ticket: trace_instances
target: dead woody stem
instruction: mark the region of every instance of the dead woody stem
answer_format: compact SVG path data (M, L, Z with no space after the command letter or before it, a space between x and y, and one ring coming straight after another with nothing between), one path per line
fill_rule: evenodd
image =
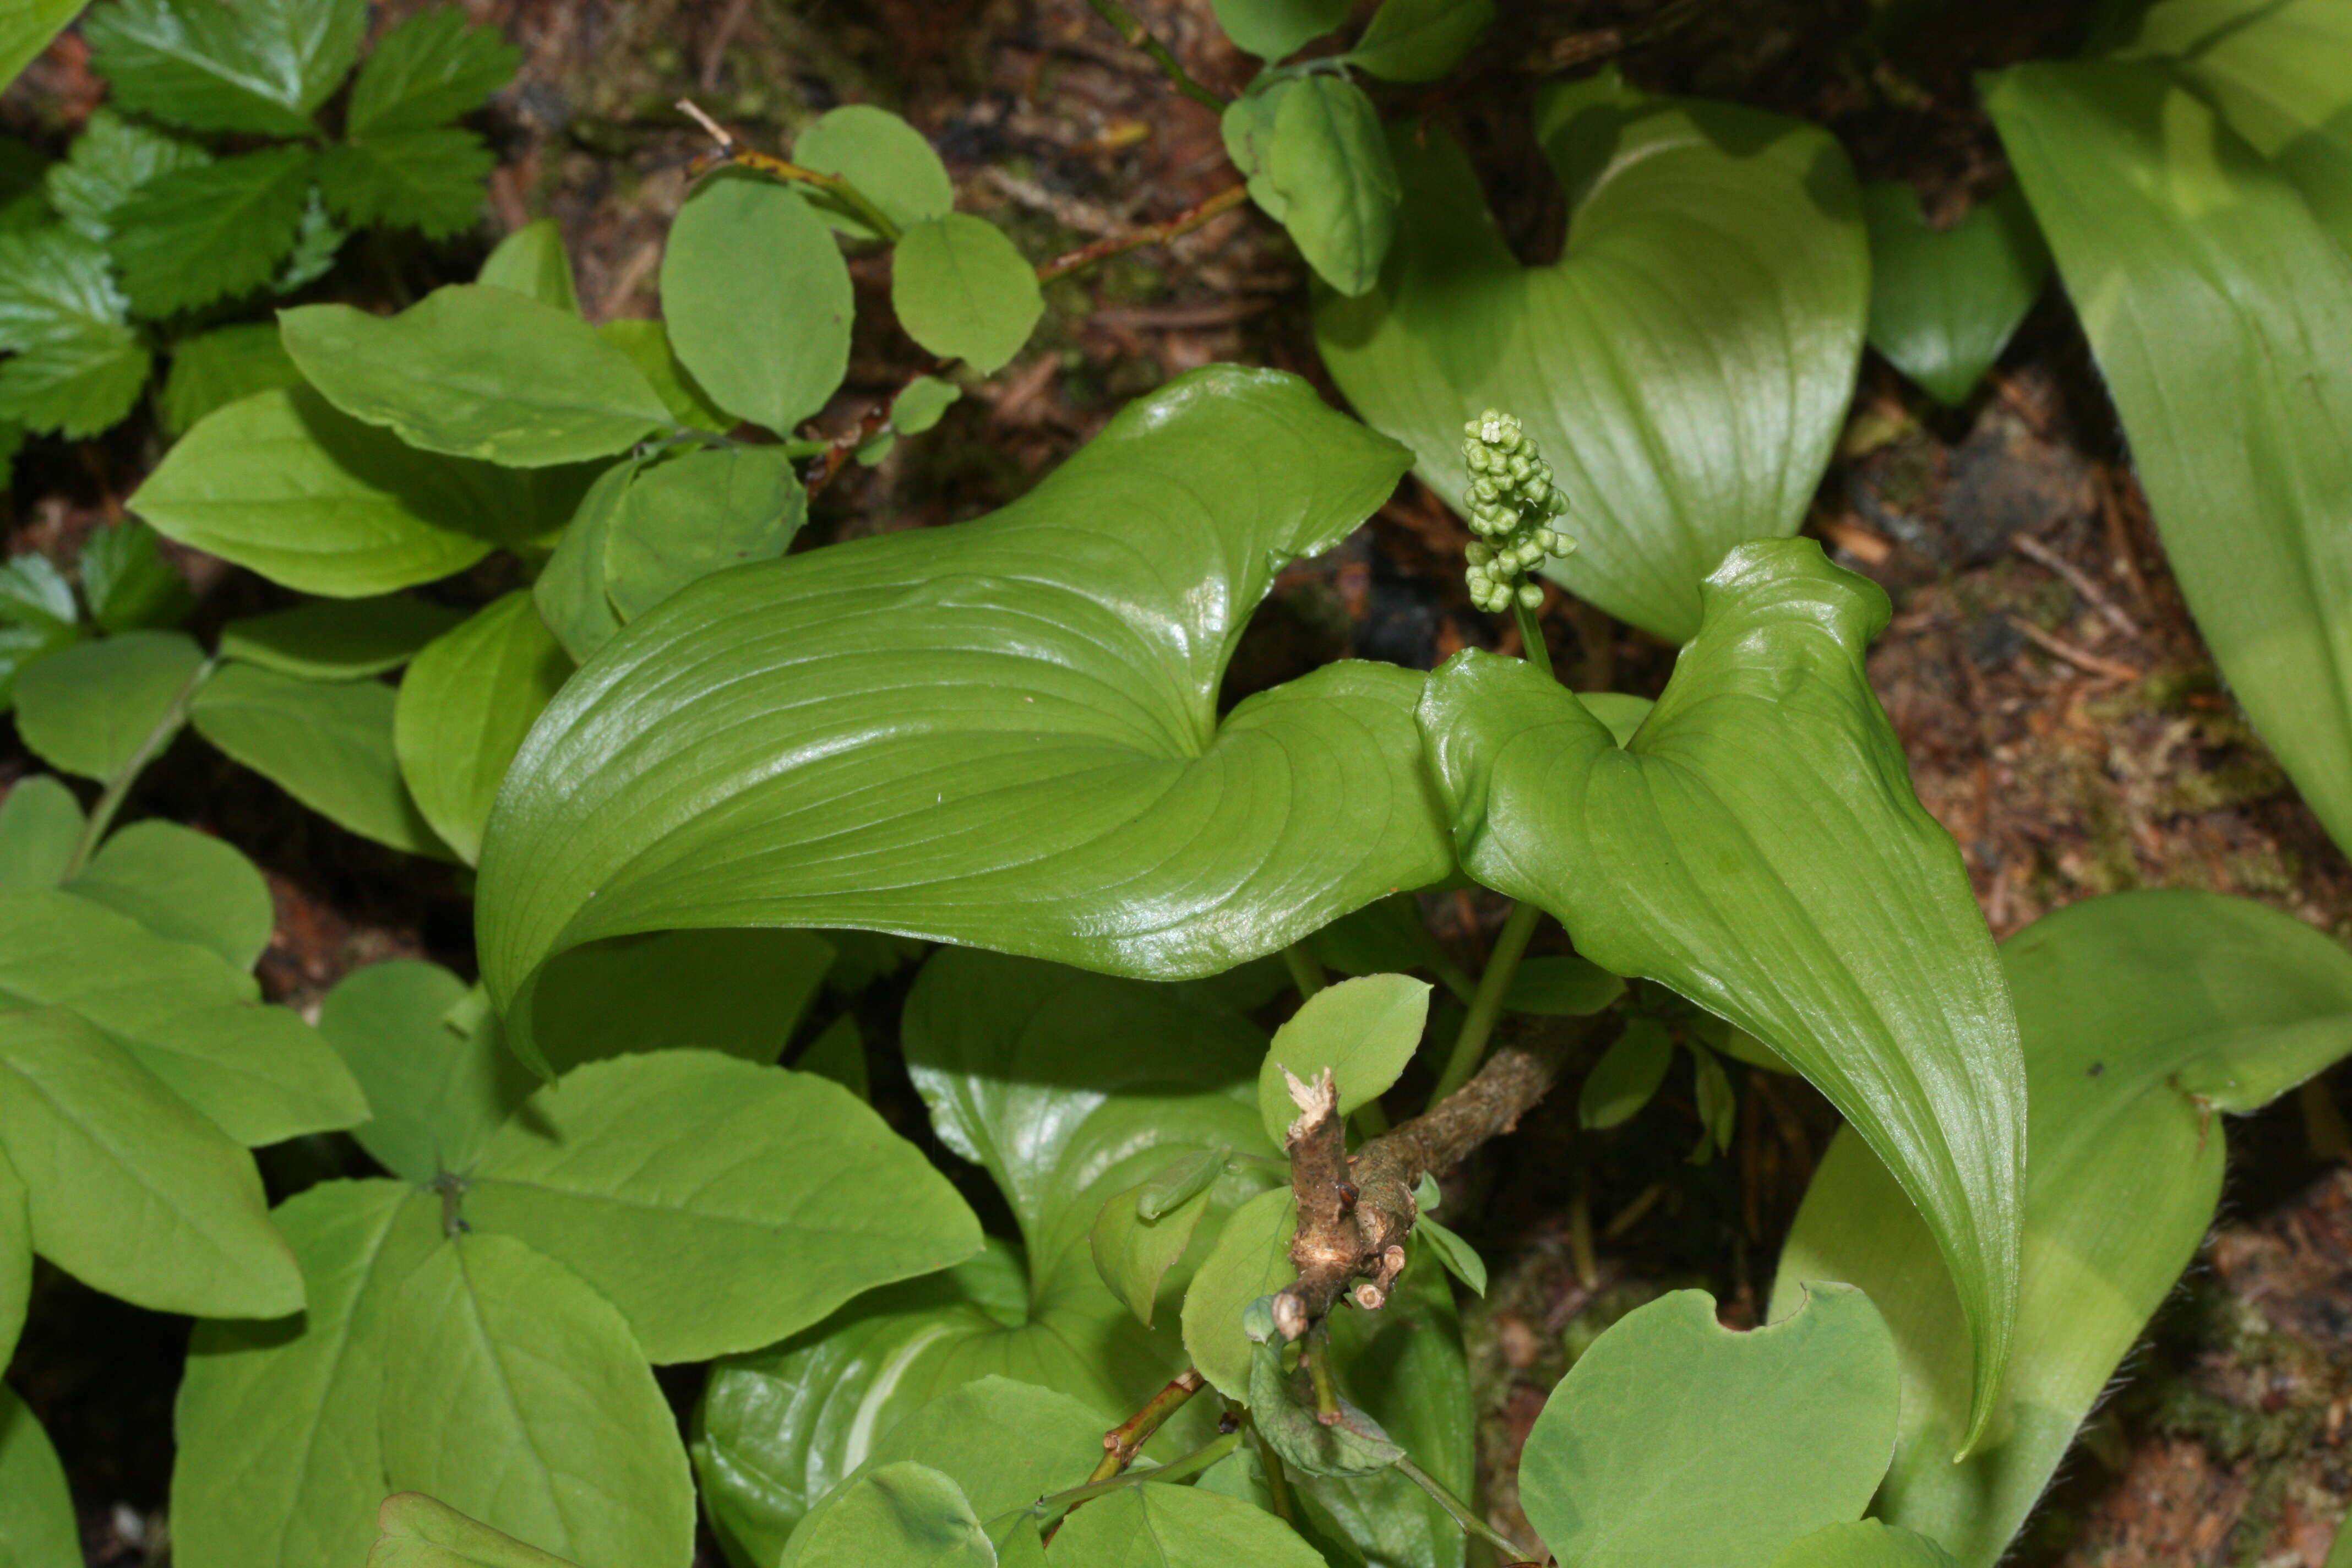
M1412 1192L1423 1175L1444 1173L1492 1138L1508 1132L1553 1085L1581 1033L1572 1020L1515 1017L1507 1025L1507 1036L1475 1078L1428 1111L1365 1143L1351 1159L1345 1151L1345 1120L1338 1114L1338 1095L1328 1068L1312 1085L1287 1079L1300 1113L1286 1133L1299 1224L1289 1253L1299 1277L1274 1300L1275 1324L1286 1339L1296 1340L1322 1320L1352 1284L1355 1303L1369 1310L1381 1307L1406 1259L1402 1245L1419 1215Z

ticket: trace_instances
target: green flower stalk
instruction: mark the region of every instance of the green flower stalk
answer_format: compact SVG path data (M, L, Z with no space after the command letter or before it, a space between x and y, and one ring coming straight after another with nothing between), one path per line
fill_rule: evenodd
M1466 497L1470 505L1469 527L1479 538L1467 547L1466 585L1473 603L1491 614L1539 607L1542 599L1541 586L1522 579L1549 557L1563 557L1574 550L1575 541L1549 525L1567 510L1567 497L1552 482L1552 470L1514 416L1489 409L1464 426L1463 455L1472 478Z

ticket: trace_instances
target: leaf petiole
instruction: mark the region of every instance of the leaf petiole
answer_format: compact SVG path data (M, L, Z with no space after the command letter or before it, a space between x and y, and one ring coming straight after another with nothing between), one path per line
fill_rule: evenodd
M1464 1022L1429 1103L1441 1103L1467 1082L1479 1065L1514 977L1542 910L1530 900L1517 903L1498 934L1488 963L1481 977Z
M66 865L60 881L69 881L86 867L139 775L185 723L193 696L219 666L217 658L205 659L194 670L134 752L105 784Z

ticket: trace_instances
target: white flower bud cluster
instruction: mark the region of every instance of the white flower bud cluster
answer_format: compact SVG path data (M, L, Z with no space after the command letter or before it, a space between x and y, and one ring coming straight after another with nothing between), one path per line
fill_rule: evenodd
M1518 604L1531 609L1541 605L1542 588L1521 578L1549 557L1565 556L1575 548L1575 541L1548 525L1567 510L1567 498L1552 482L1552 470L1514 417L1490 408L1464 426L1463 456L1473 478L1466 495L1470 505L1469 527L1479 538L1468 546L1465 581L1473 604L1490 613L1505 613Z

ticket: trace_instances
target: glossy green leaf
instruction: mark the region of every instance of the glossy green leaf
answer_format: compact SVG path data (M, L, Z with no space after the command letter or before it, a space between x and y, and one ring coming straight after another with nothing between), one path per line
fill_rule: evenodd
M1619 973L1658 980L1759 1037L1809 1078L1887 1160L1930 1222L1967 1303L1975 1346L1976 1419L1990 1419L2015 1314L2025 1118L2023 1073L2007 987L1955 844L1912 795L1903 752L1865 678L1864 652L1890 613L1879 588L1828 563L1811 541L1763 541L1736 549L1705 584L1706 617L1650 718L1626 749L1576 699L1524 662L1475 652L1459 656L1432 679L1422 714L1466 868L1486 884L1553 911L1593 960Z
M95 901L134 920L158 936L206 948L238 972L251 971L268 942L276 922L275 902L258 869L232 846L218 838L170 822L149 819L121 829L107 837L85 868L63 887L75 896Z
M438 837L469 864L478 858L482 830L509 764L532 723L572 671L572 661L538 616L530 591L517 589L494 602L418 652L403 679L394 709L393 739L400 773L417 809Z
M540 616L575 661L584 662L617 633L622 623L606 587L606 544L643 462L632 458L612 465L592 484L530 590Z
M526 542L563 523L591 479L576 468L523 472L416 451L393 436L340 414L305 387L248 396L208 416L174 447L132 498L132 509L166 536L223 557L297 590L339 597L370 596L448 575L480 560L495 543Z
M1410 82L1432 81L1450 72L1482 38L1495 17L1493 0L1384 0L1347 58L1350 64L1383 79Z
M191 719L199 733L231 758L273 780L299 801L353 832L404 851L446 857L450 853L423 816L401 779L394 742L395 692L374 681L316 681L247 664L229 664L205 683L191 707Z
M0 712L14 707L14 685L18 675L33 664L72 647L80 637L72 587L45 556L30 551L0 563Z
M1957 1301L1914 1212L1868 1149L1842 1132L1816 1173L1782 1257L1775 1310L1791 1294L1793 1279L1833 1276L1864 1286L1887 1314L1906 1366L1900 1442L1879 1510L1890 1521L1936 1537L1965 1565L1991 1565L2023 1522L2089 1410L2203 1239L2220 1195L2226 1142L2211 1110L2251 1111L2352 1050L2352 954L2296 920L2248 900L2194 891L2137 891L2088 900L2043 918L2002 946L2024 1044L2031 1115L2018 1350L1984 1452L1958 1468L1948 1462L1968 1402L1967 1355Z
M1505 1007L1511 1012L1549 1016L1586 1016L1605 1010L1625 994L1623 980L1585 959L1572 955L1544 955L1522 961L1506 993Z
M506 289L575 315L581 312L572 270L559 225L551 217L529 223L507 235L486 259L475 280L478 285ZM412 26L439 18L462 27L463 13L453 8L422 13L413 20Z
M308 194L302 220L298 229L294 249L282 265L270 288L281 297L298 291L331 270L349 233L333 219L318 187L314 184Z
M1488 1277L1485 1262L1462 1237L1434 1221L1424 1217L1417 1222L1415 1233L1424 1242L1424 1256L1432 1258L1479 1296L1485 1296Z
M383 132L324 150L318 163L319 188L330 210L356 227L374 225L416 228L433 239L449 237L474 226L484 203L484 180L498 160L482 138L469 130L443 127ZM599 391L593 405L603 416L613 417L617 387ZM477 436L484 434L485 421L477 415L463 428ZM568 408L555 417L578 417L579 410ZM439 368L445 372L460 368L444 361ZM511 426L503 427L508 439L515 434ZM543 437L548 427L542 424L534 434ZM570 438L583 440L575 427Z
M1673 1042L1664 1026L1653 1019L1633 1017L1591 1070L1579 1094L1579 1124L1589 1129L1604 1129L1621 1124L1643 1109L1656 1093L1673 1060Z
M143 389L152 359L126 321L128 305L114 279L108 256L96 243L60 225L27 233L0 235L0 349L15 352L0 363L0 417L40 432L58 432L73 438L93 435L125 416Z
M854 304L849 277L834 237L803 198L789 187L756 177L723 174L706 183L682 208L670 231L659 279L670 344L698 386L727 411L783 435L822 409L845 374Z
M1889 1527L1874 1518L1828 1526L1792 1542L1771 1561L1771 1568L1952 1568L1953 1559L1932 1539L1898 1527Z
M310 186L314 159L306 147L263 148L145 182L112 216L112 253L132 305L142 317L159 318L260 287L269 280L296 241Z
M597 328L599 335L625 353L656 389L673 417L683 426L722 434L733 428L737 421L716 405L677 359L663 322L639 319L623 319L605 321Z
M189 1568L313 1568L321 1563L359 1562L373 1535L373 1514L387 1489L379 1436L379 1406L388 1371L384 1340L394 1304L405 1279L441 1242L439 1201L404 1184L373 1180L321 1182L279 1205L273 1216L299 1262L308 1301L302 1318L271 1324L208 1321L196 1325L175 1408L176 1456L171 1498L174 1560Z
M693 1484L670 1411L620 1312L563 1265L508 1237L476 1233L438 1247L412 1272L395 1301L383 1352L389 1369L380 1400L383 1472L394 1489L424 1491L494 1528L590 1563L683 1564L693 1554Z
M1521 1506L1557 1557L1597 1568L1687 1561L1726 1568L1765 1568L1783 1544L1822 1527L1858 1518L1885 1470L1894 1438L1898 1382L1895 1343L1869 1298L1850 1285L1816 1284L1798 1313L1766 1329L1740 1334L1718 1326L1713 1300L1702 1290L1677 1290L1623 1317L1581 1355L1552 1394L1525 1444L1519 1475Z
M968 1499L951 1478L925 1465L905 1461L869 1469L824 1502L794 1534L778 1568L859 1568L884 1563L907 1568L996 1568L997 1558Z
M1287 1468L1304 1478L1321 1479L1360 1479L1394 1467L1406 1455L1378 1423L1341 1394L1337 1397L1335 1419L1326 1419L1318 1411L1311 1377L1304 1364L1284 1373L1283 1343L1276 1336L1253 1344L1248 1402L1255 1429Z
M2236 697L2322 821L2341 843L2352 835L2352 626L2343 589L2352 561L2338 500L2352 485L2352 384L2342 372L2352 358L2352 222L2333 238L2284 169L2265 161L2190 89L2156 64L2027 65L2002 74L1986 100L2049 242L2122 420L2174 574ZM2266 28L2255 15L2246 18L2238 47L2257 47Z
M466 619L465 612L407 595L390 595L368 598L313 601L287 609L227 622L221 629L218 647L221 657L316 681L357 679L399 668L436 638Z
M1203 1151L1200 1158L1213 1162L1196 1190L1174 1202L1160 1205L1157 1214L1145 1214L1142 1200L1150 1184L1146 1183L1111 1196L1098 1212L1090 1233L1090 1247L1097 1271L1106 1287L1148 1328L1152 1324L1163 1279L1190 1248L1200 1222L1210 1210L1213 1186L1223 1163L1221 1152Z
M194 599L183 577L162 555L154 531L142 522L129 521L98 530L84 540L78 564L84 595L99 626L110 634L174 626L194 608Z
M611 939L568 951L551 963L536 994L537 1040L556 1073L585 1062L628 1053L688 1047L714 1050L761 1065L773 1065L822 984L835 955L832 943L810 932L788 930L743 929L672 931Z
M1391 667L1346 662L1247 700L1218 722L1215 693L1234 641L1281 563L1329 547L1389 491L1402 453L1323 407L1304 383L1278 373L1210 369L1136 404L1023 500L987 521L856 542L702 579L632 625L565 689L524 746L486 839L479 917L485 974L505 1006L549 954L598 936L694 923L863 927L1035 953L1107 969L1171 977L1213 973L1281 946L1381 894L1440 879L1451 865L1406 714L1423 678ZM1284 459L1269 471L1255 454L1280 445ZM908 680L927 691L919 713L907 704Z
M1398 227L1402 186L1376 110L1361 90L1342 77L1318 74L1302 79L1279 98L1265 161L1265 178L1281 198L1281 220L1317 274L1343 296L1361 296L1376 285Z
M982 374L992 374L1010 362L1026 342L1045 307L1034 270L1001 228L971 214L950 213L909 226L893 252L892 305L902 327L921 346L942 358L963 359Z
M1230 1568L1244 1563L1254 1568L1323 1568L1324 1558L1276 1517L1240 1500L1191 1487L1144 1483L1124 1488L1072 1511L1054 1541L1050 1560L1056 1568Z
M293 1256L270 1223L252 1158L106 1036L79 1016L57 1008L0 1013L0 1142L27 1190L27 1209L35 1249L91 1287L152 1310L209 1316L276 1317L302 1307L302 1284Z
M0 896L0 1006L68 1008L101 1031L193 1107L238 1141L255 1146L307 1132L346 1127L364 1119L368 1109L357 1087L310 1028L289 1009L258 1004L256 981L205 947L168 938L100 901L57 891L30 889Z
M306 306L280 312L281 332L289 353L314 387L346 415L392 430L411 447L520 468L546 467L608 456L671 422L666 405L632 363L575 316L504 289L456 284L437 290L396 317L378 318L341 304Z
M73 228L89 239L103 242L111 237L113 214L144 183L172 171L203 166L212 155L194 142L122 117L112 109L101 107L93 111L62 159L46 170L44 180L50 205Z
M68 647L20 674L16 683L17 727L26 744L58 770L103 782L136 760L154 755L184 718L190 692L203 678L205 658L194 641L178 633L136 632Z
M24 1565L76 1563L83 1559L78 1517L61 1462L43 1428L13 1390L0 1385L0 1559Z
M173 344L169 374L157 405L166 434L175 437L185 433L208 414L257 393L299 385L301 377L282 348L275 324L244 323L218 328Z
M81 0L13 0L5 11L0 11L0 84L11 83L81 9ZM41 1561L51 1554L33 1553L26 1560Z
M1195 1367L1226 1397L1249 1402L1254 1347L1243 1325L1243 1313L1249 1304L1290 1284L1298 1276L1288 1252L1297 1226L1297 1205L1286 1186L1263 1192L1234 1212L1219 1232L1184 1295L1182 1316L1183 1342Z
M1536 132L1571 204L1566 252L1554 265L1522 268L1485 207L1477 175L1450 136L1401 130L1391 141L1406 194L1399 234L1381 285L1360 301L1326 298L1317 310L1318 342L1337 384L1365 418L1413 447L1421 477L1459 510L1469 477L1459 454L1463 422L1488 406L1513 412L1552 465L1571 505L1563 525L1580 547L1547 572L1611 615L1679 642L1700 623L1697 585L1735 543L1798 529L1846 415L1868 304L1868 254L1844 154L1821 130L1740 107L1642 95L1606 74L1548 90L1538 101Z
M82 811L71 791L54 776L37 775L17 780L0 801L0 892L30 888L53 888L63 880L86 825Z
M721 568L780 557L806 517L806 496L782 447L735 447L695 452L637 472L612 518L604 545L604 584L614 607L624 621L635 618L689 583Z
M1171 1321L1148 1331L1101 1284L1090 1255L1089 1230L1107 1196L1148 1179L1181 1153L1225 1146L1265 1152L1253 1088L1265 1037L1244 1020L1177 988L1122 981L1024 960L950 948L931 958L910 993L902 1031L909 1065L944 1144L986 1169L1008 1199L1025 1243L1025 1257L1001 1245L959 1269L868 1295L793 1341L716 1367L698 1418L696 1452L712 1516L733 1554L747 1562L771 1562L806 1508L876 1452L881 1436L934 1396L993 1373L1057 1391L1095 1413L1090 1465L1101 1436L1188 1364ZM1211 1412L1187 1407L1150 1451L1157 1458L1182 1453L1212 1434ZM1248 1172L1223 1181L1211 1212L1221 1215L1273 1176ZM1166 1313L1189 1270L1180 1263L1160 1300ZM1128 1043L1117 1053L1101 1049L1105 1037Z
M306 136L313 132L308 116L333 91L356 58L368 18L360 0L244 0L235 7L205 4L205 0L112 0L92 9L85 26L94 68L109 80L116 103L200 130Z
M477 1231L513 1234L571 1268L621 1310L648 1357L658 1363L696 1361L766 1345L808 1327L861 1291L958 1263L980 1248L981 1235L967 1205L918 1152L836 1084L809 1075L781 1072L708 1051L668 1050L582 1066L491 1138L468 1184L466 1215Z
M1890 363L1948 406L1965 402L2039 295L2049 268L2049 254L2020 191L2011 184L1947 231L1928 226L1915 188L1905 182L1879 182L1864 187L1863 202L1872 250L1872 289L1867 341Z
M1273 63L1286 58L1309 40L1336 29L1346 21L1351 7L1348 0L1211 0L1213 12L1225 35L1241 49Z
M946 168L921 133L899 116L868 104L847 104L829 110L800 132L793 144L793 160L807 168L844 176L900 229L928 219L942 216L953 209L954 192ZM865 238L881 238L869 224L845 205L827 205L819 208L826 222L838 231Z
M444 5L415 13L383 35L356 76L346 117L346 130L356 138L431 127L473 110L511 79L522 57L492 28L469 26L463 7Z
M1041 1497L1084 1483L1100 1453L1103 1419L1082 1403L1042 1386L992 1374L950 1389L898 1421L878 1438L866 1463L866 1471L911 1459L940 1471L958 1484L977 1515L1000 1541L1022 1527L1035 1534L1034 1519L1009 1522L1001 1516L1033 1506Z
M319 1006L318 1031L344 1061L365 1091L373 1115L352 1131L362 1147L394 1173L421 1184L443 1173L469 1171L490 1135L538 1085L504 1045L491 1018L470 1031L451 1019L468 990L456 975L432 963L397 959L355 970L337 983Z
M1330 984L1309 999L1276 1032L1257 1079L1260 1112L1268 1140L1278 1148L1299 1112L1286 1087L1286 1072L1310 1085L1327 1068L1333 1072L1342 1117L1376 1100L1392 1085L1417 1051L1426 1021L1431 986L1402 974L1373 974Z
M572 1564L483 1524L421 1493L406 1492L386 1498L377 1514L378 1537L367 1558L367 1568L573 1568ZM453 8L446 12L423 14L462 16Z

